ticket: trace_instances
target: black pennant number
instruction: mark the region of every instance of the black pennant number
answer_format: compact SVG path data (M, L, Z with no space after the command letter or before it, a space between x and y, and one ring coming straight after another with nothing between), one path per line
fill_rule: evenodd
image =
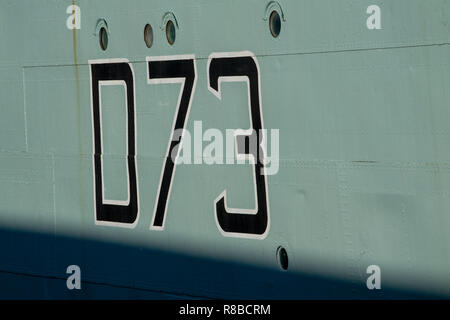
M134 74L131 65L126 60L114 61L90 61L90 66L93 125L94 153L94 184L96 224L117 225L117 226L134 227L138 219L138 190L136 171L136 161L135 157L136 153L135 128L135 107ZM126 88L126 97L127 135L128 146L127 155L128 195L128 201L123 201L104 200L103 197L102 156L102 137L100 89L102 83L113 85L119 85L123 84Z
M125 60L112 60L90 61L94 149L94 186L96 223L132 227L136 225L139 214L138 186L136 170L135 96L134 75L131 65ZM261 146L264 140L260 93L259 69L257 61L253 54L245 52L238 54L212 54L208 61L208 89L221 99L220 85L221 81L241 81L247 83L249 97L250 129L236 135L238 156L254 157L255 209L232 209L227 207L225 190L214 202L217 224L222 233L227 236L245 237L263 239L267 234L270 225L267 190L264 163L264 150ZM167 207L176 166L172 154L178 155L182 138L175 139L176 132L185 128L196 84L196 67L194 55L147 58L148 84L169 83L177 83L182 85L170 138L162 169L154 211L151 229L163 229ZM102 136L100 90L101 84L108 83L112 85L124 85L126 89L127 144L128 201L103 200L102 147ZM252 152L246 143L251 138L257 139L257 150ZM239 141L245 141L243 145Z
M256 135L257 147L256 154L252 154L254 157L254 175L256 203L257 207L253 210L243 209L229 209L226 205L226 192L224 192L216 199L215 204L216 220L220 229L224 235L229 236L256 238L263 239L267 233L269 228L269 221L267 189L264 165L264 151L261 145L264 139L262 130L263 128L260 95L259 74L259 68L255 57L250 53L244 53L240 54L212 54L209 58L208 64L209 90L221 99L220 86L221 81L240 81L247 82L249 93L249 107L251 126L249 135L237 135L237 140L247 140L251 134ZM238 154L243 153L250 156L250 150L246 147L242 149L238 148Z
M195 58L191 55L185 56L171 56L159 58L147 57L148 65L148 82L152 84L165 83L181 83L181 90L171 135L161 175L151 228L152 229L162 230L164 228L165 216L173 178L176 166L171 156L174 153L178 154L180 148L179 143L174 137L175 131L184 129L190 108L192 97L195 91L196 79L196 71ZM174 152L175 147L179 149Z

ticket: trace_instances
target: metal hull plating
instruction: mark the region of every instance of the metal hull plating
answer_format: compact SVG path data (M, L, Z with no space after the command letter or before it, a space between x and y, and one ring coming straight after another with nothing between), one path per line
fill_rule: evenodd
M266 1L238 1L122 1L0 0L0 112L0 298L165 298L186 297L221 298L371 298L450 297L450 285L450 62L450 1L280 0L284 16L280 36L273 39L265 19ZM261 111L264 129L279 129L279 173L266 176L268 228L257 237L236 237L220 230L215 203L225 189L228 208L255 208L255 199L251 165L177 165L171 180L163 227L153 228L162 173L180 95L180 82L150 82L148 63L158 57L193 56L197 73L184 128L194 133L196 121L202 121L203 129L250 128L248 87L242 82L221 82L220 93L211 91L209 73L211 54L252 52L258 67ZM135 157L138 212L135 221L127 226L97 222L94 170L94 143L91 65L96 60L127 59L134 75ZM130 190L124 182L131 180L126 153L126 117L123 85L103 87L101 104L112 107L104 112L104 177L104 199L116 198L127 203ZM375 2L381 9L382 29L368 30L366 9ZM66 267L77 264L81 270L82 290L68 290ZM175 44L167 43L163 16L169 11L175 16L178 26ZM75 3L81 10L81 29L68 30L66 8ZM381 269L381 290L368 290L366 269L373 264ZM107 51L100 49L97 29L99 18L107 22L109 38ZM287 272L280 269L276 254L279 246L285 247L290 260ZM154 42L151 48L146 47L142 33L147 22L153 26Z

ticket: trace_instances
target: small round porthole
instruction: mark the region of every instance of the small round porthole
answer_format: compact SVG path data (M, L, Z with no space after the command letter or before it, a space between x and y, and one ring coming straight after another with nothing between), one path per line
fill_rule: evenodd
M150 24L147 24L144 29L144 39L145 43L148 48L151 48L153 43L153 30Z
M269 25L270 31L273 37L276 38L278 37L281 31L281 19L279 13L275 10L271 12L269 20Z
M176 39L176 29L174 24L172 20L169 20L166 25L166 36L167 40L170 45L173 45Z
M288 269L289 264L287 251L281 246L279 247L278 247L276 255L277 257L278 263L281 268L281 269L286 270Z
M104 51L107 49L108 45L108 35L107 31L105 27L101 27L100 31L99 32L99 40L101 49Z

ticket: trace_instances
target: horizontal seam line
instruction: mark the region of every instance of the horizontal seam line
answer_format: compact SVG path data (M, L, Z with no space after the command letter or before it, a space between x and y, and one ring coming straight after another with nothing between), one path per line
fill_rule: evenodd
M126 286L100 282L92 281L81 280L81 283L85 283L87 284L107 286L112 287L125 289L129 289L147 292L155 293L159 293L177 296L182 297L199 298L214 299L211 297L205 296L195 295L184 293L179 293L161 290L155 290L143 288ZM50 276L34 274L23 272L17 272L4 270L0 270L0 273L4 273L9 274L24 276L36 278L60 280L64 281L68 279L55 276Z
M385 50L400 49L411 48L428 47L437 46L450 45L450 42L442 42L444 43L424 44L407 45L399 46L388 46L384 47L364 48L345 49L339 50L314 51L306 52L289 53L271 54L258 54L254 57L266 57L289 56L301 55L322 54L352 52L368 51ZM80 64L70 64L40 65L36 65L22 66L22 68L27 69L37 68L54 67L59 67L82 66L87 66L90 64L82 63ZM148 61L142 60L133 60L128 63L145 63ZM209 57L195 57L195 60L205 60L209 59ZM113 59L111 58L103 58L102 60ZM166 56L170 56L169 54Z

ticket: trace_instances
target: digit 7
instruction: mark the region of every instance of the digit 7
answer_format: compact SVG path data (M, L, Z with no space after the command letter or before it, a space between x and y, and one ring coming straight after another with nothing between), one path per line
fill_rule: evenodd
M168 201L170 197L172 182L176 167L174 160L171 156L175 148L176 155L178 157L181 147L178 141L173 138L176 131L184 129L186 124L196 86L196 68L195 57L192 55L184 55L182 56L147 57L147 70L148 78L147 80L149 84L174 83L181 83L181 88L177 104L177 108L164 164L162 169L152 221L150 229L160 230L164 230L165 217Z

